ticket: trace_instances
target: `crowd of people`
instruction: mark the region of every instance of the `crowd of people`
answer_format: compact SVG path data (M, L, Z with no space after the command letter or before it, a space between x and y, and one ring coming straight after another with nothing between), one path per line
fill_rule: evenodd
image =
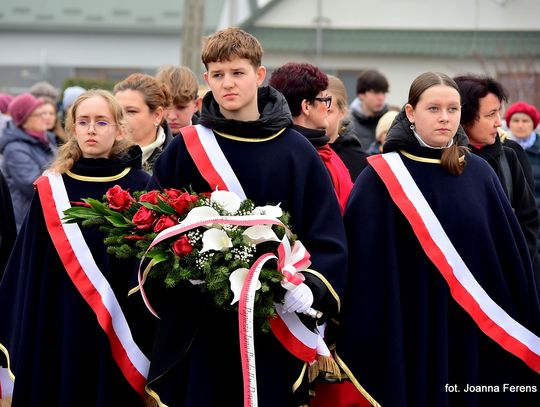
M42 81L21 95L0 94L0 385L0 405L27 406L289 406L293 407L434 406L540 406L540 219L540 142L537 131L540 115L535 105L521 100L506 106L509 94L495 78L466 72L453 78L440 72L421 72L411 84L406 103L401 107L387 105L388 79L376 69L365 69L358 77L355 96L351 104L342 80L309 63L288 62L267 75L259 40L239 28L227 28L206 37L201 55L207 92L201 96L197 78L187 67L161 66L155 76L136 72L115 84L113 91L76 87L65 88L62 98L54 87ZM275 305L279 312L296 316L297 331L290 331L294 349L303 339L294 333L315 334L329 351L330 365L303 360L275 333L254 331L255 402L246 381L237 313L217 307L194 280L167 288L149 281L144 294L128 294L137 283L140 258L111 256L99 228L62 223L63 211L90 198L100 199L118 189L125 191L175 190L203 193L229 189L261 206L277 202L290 216L291 228L310 254L310 267L302 270L302 282L283 292L283 304ZM159 313L159 320L148 311L148 299Z

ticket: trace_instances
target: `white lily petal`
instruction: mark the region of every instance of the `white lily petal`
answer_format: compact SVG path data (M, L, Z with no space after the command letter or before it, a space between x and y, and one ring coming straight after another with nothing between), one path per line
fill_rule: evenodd
M257 225L247 228L243 233L244 238L248 241L252 243L257 244L268 241L273 241L280 242L280 240L274 232L270 226L262 224L264 225Z
M202 237L203 247L201 253L211 250L220 251L224 251L233 246L230 238L225 231L216 228L212 228L204 232Z
M215 203L220 205L224 210L230 213L234 213L238 211L240 207L242 201L240 197L234 193L229 191L220 191L218 190L211 193L211 203Z
M239 268L232 272L229 277L231 289L234 295L231 305L239 301L243 284L249 272L249 269L243 268ZM257 281L256 290L260 289L261 285L260 281Z
M215 209L208 206L199 206L201 207L196 207L191 210L187 215L183 222L187 223L196 222L204 219L213 218L220 216L218 212Z
M253 213L255 214L271 216L276 218L280 218L283 214L283 212L280 206L278 205L274 206L270 205L265 205L267 206L258 207L254 208Z

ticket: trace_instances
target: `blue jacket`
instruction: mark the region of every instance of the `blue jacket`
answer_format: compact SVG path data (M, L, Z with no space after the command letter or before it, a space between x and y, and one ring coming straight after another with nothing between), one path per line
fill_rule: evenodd
M47 131L48 143L49 144L45 145L35 138L29 135L21 128L14 126L9 126L4 129L3 137L0 138L1 169L6 179L12 199L17 230L21 227L24 217L29 207L34 191L33 183L42 173L48 166L55 157L57 149L53 134Z

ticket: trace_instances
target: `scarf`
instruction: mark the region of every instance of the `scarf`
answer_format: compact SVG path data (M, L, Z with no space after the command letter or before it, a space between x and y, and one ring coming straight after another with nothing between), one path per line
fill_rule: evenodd
M164 144L166 137L165 133L162 127L160 126L159 126L155 141L147 146L141 147L143 153L142 158L143 163L147 161L154 151L156 149L160 147Z
M322 160L330 175L334 189L340 205L341 213L343 214L351 191L353 187L350 174L346 166L336 153L332 150L328 144L316 148Z

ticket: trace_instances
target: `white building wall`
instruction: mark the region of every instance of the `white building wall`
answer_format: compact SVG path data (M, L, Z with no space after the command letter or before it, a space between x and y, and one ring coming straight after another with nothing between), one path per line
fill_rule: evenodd
M152 68L165 64L179 64L181 47L179 38L169 35L159 35L80 33L48 33L0 32L0 41L2 52L0 52L0 66L35 65L49 65L59 67L104 67L108 68L121 67L129 67Z
M350 29L414 29L447 30L540 30L540 0L385 0L283 0L256 21L256 26L287 27L307 28L316 26L318 2L321 1L324 27Z

